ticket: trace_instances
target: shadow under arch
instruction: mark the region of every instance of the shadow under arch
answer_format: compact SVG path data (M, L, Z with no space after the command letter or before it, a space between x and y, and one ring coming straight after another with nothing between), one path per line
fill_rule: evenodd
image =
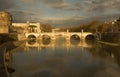
M96 37L95 36L91 34L92 35L87 35L85 38L85 42L88 44L92 44L96 42Z
M80 42L80 37L76 34L75 34L71 36L70 39L70 43L73 45L78 45Z
M28 38L28 40L32 40L36 39L36 36L34 35L29 35Z
M43 35L42 38L42 40L51 40L51 37L48 35Z
M28 44L32 45L36 43L36 39L32 39L27 41L28 43Z

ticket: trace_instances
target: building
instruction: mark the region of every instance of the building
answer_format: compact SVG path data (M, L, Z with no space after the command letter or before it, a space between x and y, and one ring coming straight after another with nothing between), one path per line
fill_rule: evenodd
M0 12L0 33L9 33L9 29L11 25L12 21L12 19L11 15L7 12Z
M12 23L12 27L19 29L18 28L21 30L17 30L17 31L21 31L17 33L27 32L25 31L34 32L40 32L41 28L40 27L40 23L31 23L28 21L25 23ZM21 28L22 28L23 29L21 29Z
M112 22L112 28L114 32L120 32L120 16L119 18L113 21Z

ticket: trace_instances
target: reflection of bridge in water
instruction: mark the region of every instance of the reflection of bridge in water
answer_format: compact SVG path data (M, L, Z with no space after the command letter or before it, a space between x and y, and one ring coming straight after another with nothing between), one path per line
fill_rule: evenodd
M89 43L88 45L86 41L84 41L77 40L73 41L73 42L68 40L63 42L58 42L54 40L47 40L47 43L45 39L45 42L41 40L42 41L38 40L40 41L33 40L35 41L26 41L25 46L25 50L29 50L29 48L39 48L37 49L46 48L54 48L52 49L59 47L63 47L69 49L70 48L77 47L90 48L91 46Z

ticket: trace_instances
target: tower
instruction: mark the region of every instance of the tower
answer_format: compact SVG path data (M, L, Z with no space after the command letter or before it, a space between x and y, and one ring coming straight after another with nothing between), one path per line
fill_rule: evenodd
M0 33L9 33L9 29L11 24L12 19L10 14L7 12L0 12Z

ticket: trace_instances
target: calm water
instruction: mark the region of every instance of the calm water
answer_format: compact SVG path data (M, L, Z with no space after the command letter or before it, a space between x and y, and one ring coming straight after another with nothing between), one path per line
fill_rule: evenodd
M63 39L59 39L56 41L51 41L47 40L43 41L37 40L39 41L26 41L23 45L18 48L13 50L12 53L12 62L11 66L15 69L15 72L11 74L11 77L120 77L120 52L119 47L114 47L101 44L94 41L91 42L90 40L89 42L83 41L73 40L72 42L66 41Z

